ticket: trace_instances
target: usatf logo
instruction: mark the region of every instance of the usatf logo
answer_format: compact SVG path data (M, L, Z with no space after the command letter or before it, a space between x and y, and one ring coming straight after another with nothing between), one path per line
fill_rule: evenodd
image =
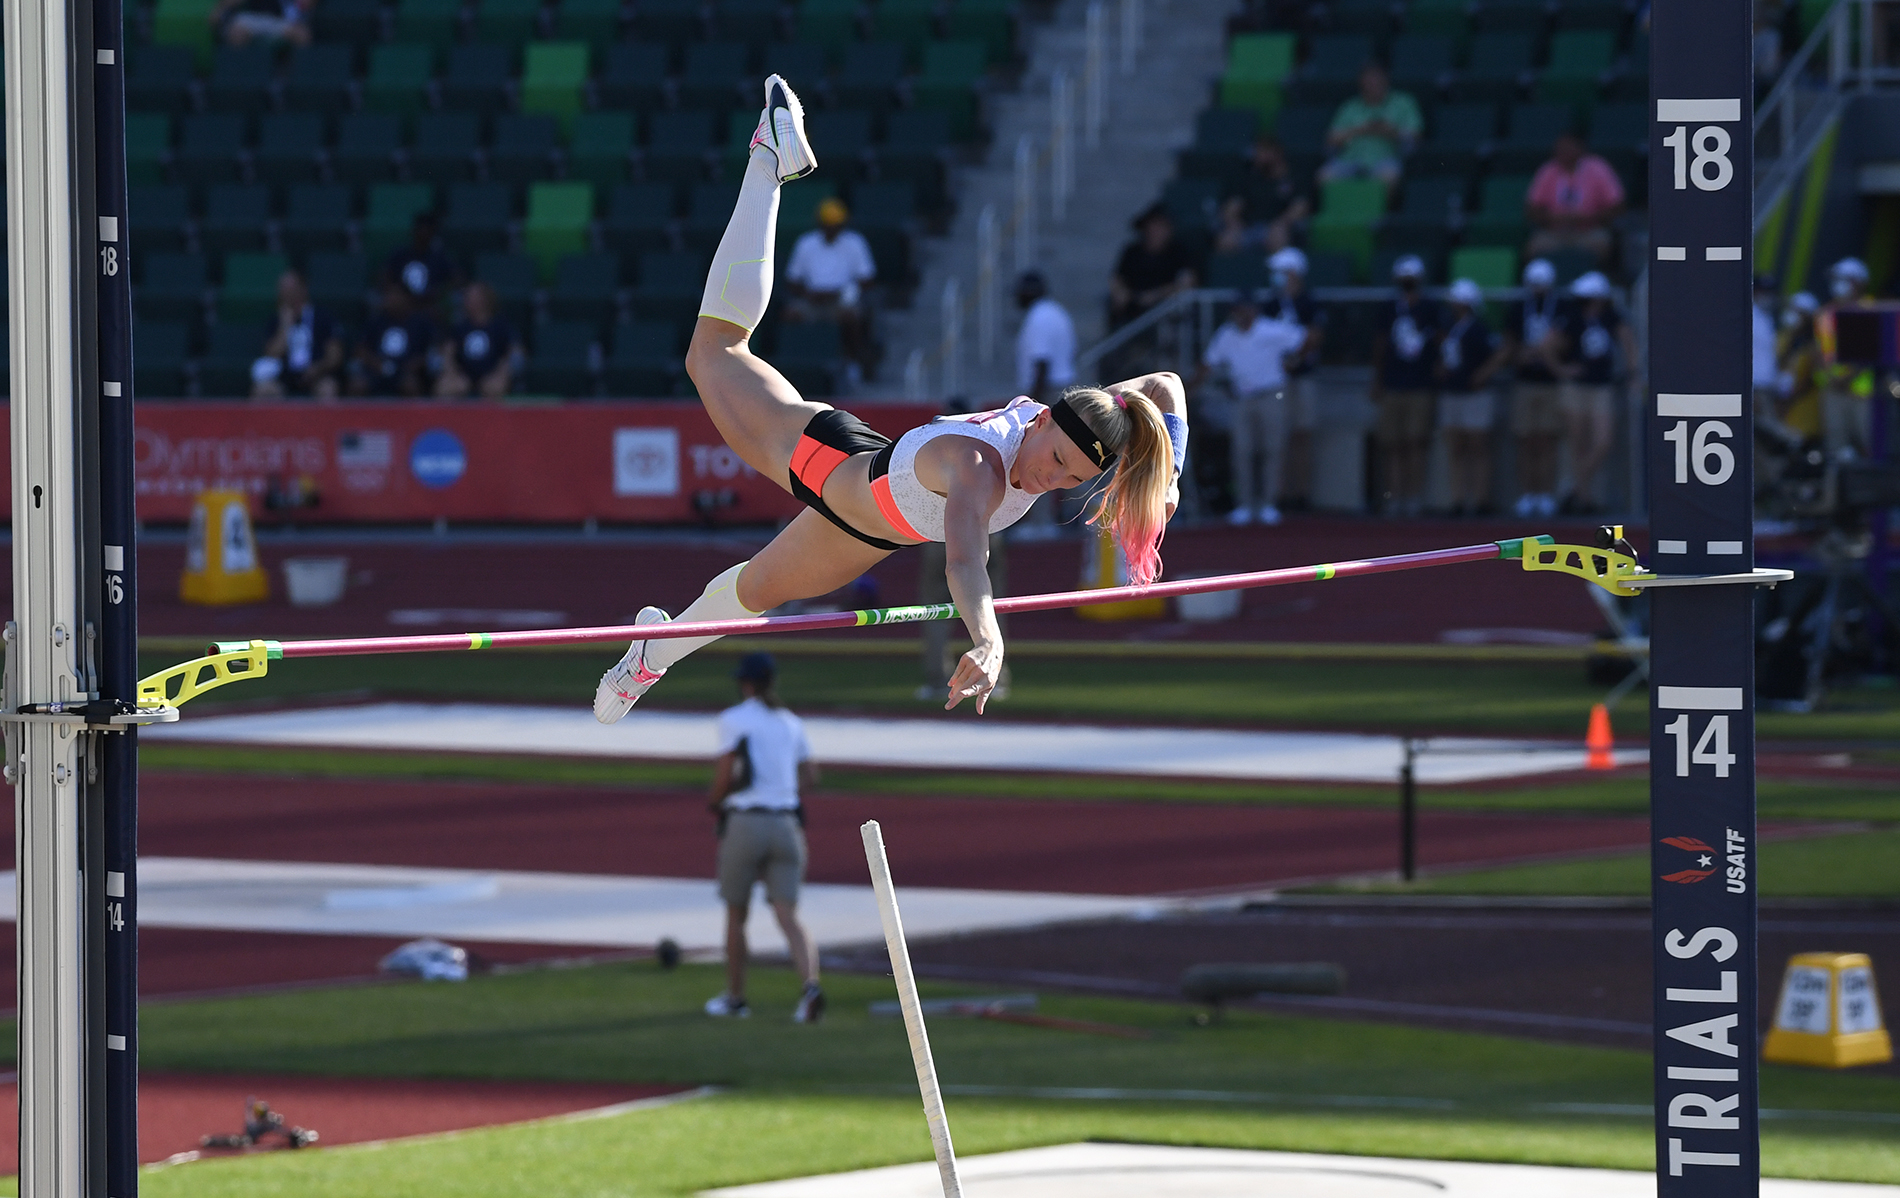
M1662 881L1681 884L1690 884L1702 882L1717 872L1714 867L1717 851L1714 847L1699 839L1679 836L1661 839L1661 843L1694 855L1695 867L1659 875Z

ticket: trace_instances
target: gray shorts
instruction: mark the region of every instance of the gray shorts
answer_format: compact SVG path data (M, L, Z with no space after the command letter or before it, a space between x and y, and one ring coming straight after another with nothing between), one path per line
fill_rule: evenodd
M806 840L795 815L791 812L740 811L729 814L716 857L719 895L728 906L749 907L754 882L764 881L768 902L796 904L808 859Z

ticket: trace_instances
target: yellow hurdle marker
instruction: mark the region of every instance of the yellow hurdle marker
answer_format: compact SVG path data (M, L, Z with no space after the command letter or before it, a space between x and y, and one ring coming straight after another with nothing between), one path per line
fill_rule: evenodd
M1884 1063L1893 1059L1890 1035L1883 1025L1870 958L1865 953L1799 953L1789 959L1773 1024L1761 1051L1764 1061L1839 1069L1864 1064Z

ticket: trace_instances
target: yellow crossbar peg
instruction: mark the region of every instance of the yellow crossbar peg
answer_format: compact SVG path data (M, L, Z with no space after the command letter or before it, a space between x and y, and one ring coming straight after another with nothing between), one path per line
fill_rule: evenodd
M178 707L200 694L223 685L265 675L271 654L271 642L252 640L241 647L229 648L219 645L221 651L174 666L141 680L138 687L137 705L142 708Z

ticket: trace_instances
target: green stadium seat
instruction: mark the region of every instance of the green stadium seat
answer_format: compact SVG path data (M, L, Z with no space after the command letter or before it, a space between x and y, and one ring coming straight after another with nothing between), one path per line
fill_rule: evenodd
M125 131L129 182L155 184L163 181L165 164L169 161L171 150L172 118L163 112L128 112L125 119Z
M641 39L672 44L681 44L698 39L701 35L703 24L699 0L643 0L637 5L633 26L635 36Z
M880 0L871 11L870 20L872 35L879 40L896 43L905 46L910 63L916 64L926 44L937 37L937 0Z
M842 106L883 112L894 106L897 98L896 90L905 73L905 49L901 44L886 42L865 42L847 46L834 85L834 92Z
M508 253L478 254L475 264L474 278L488 285L495 294L498 307L505 317L518 328L525 328L531 323L533 299L538 286L537 267L533 260L525 255Z
M1500 110L1491 103L1475 104L1446 104L1437 106L1432 115L1427 136L1412 154L1411 169L1423 173L1469 176L1498 134Z
M223 184L207 188L205 211L199 222L199 239L201 247L210 255L222 255L240 251L260 251L265 249L272 205L270 189L261 185Z
M209 275L205 256L199 253L175 252L142 254L143 273L133 292L135 318L140 321L148 319L184 321L195 327L201 322Z
M1394 7L1386 0L1336 0L1329 7L1325 17L1326 31L1333 34L1351 34L1367 37L1376 45L1381 43L1392 33L1395 22Z
M1449 98L1456 102L1508 102L1515 99L1532 63L1533 38L1528 34L1509 32L1482 33L1471 39L1465 66L1447 90Z
M664 44L649 42L621 42L608 47L601 72L595 81L595 88L601 108L635 110L646 113L665 106L665 81L668 74L669 48Z
M1565 0L1557 9L1556 26L1559 31L1576 30L1598 30L1608 33L1614 38L1620 34L1631 15L1631 8L1621 0Z
M879 177L888 180L903 180L913 184L920 210L934 214L942 211L947 202L945 187L945 160L949 144L948 115L940 111L911 109L892 113L886 120L885 138L876 151Z
M132 112L149 114L164 113L181 116L193 110L192 87L195 76L195 54L189 47L154 45L134 47L128 52L128 68L125 86L127 108Z
M1441 176L1407 176L1405 180L1398 210L1386 218L1386 228L1410 227L1443 229L1449 227L1462 216L1468 189L1466 178L1462 175Z
M1428 34L1449 36L1460 42L1467 36L1470 24L1470 5L1468 0L1415 0L1405 8L1404 31L1408 34Z
M592 186L583 182L536 183L529 188L526 220L523 227L523 247L540 265L544 277L548 277L561 257L586 251L588 230L594 215L594 195Z
M508 83L514 72L517 55L514 45L468 44L452 47L439 86L443 108L492 115L506 108L508 100Z
M960 42L933 42L924 48L922 71L912 84L913 102L921 107L940 109L950 114L951 135L958 141L970 141L976 133L978 82L986 75L988 66L986 50L981 42L964 41Z
M1574 131L1576 124L1574 112L1568 105L1538 104L1519 104L1509 108L1506 133L1492 159L1492 170L1511 173L1532 173L1549 157L1553 143L1562 133Z
M723 110L746 106L741 100L752 100L760 82L749 68L750 53L745 43L721 41L692 44L686 48L677 87L681 107Z
M857 38L860 22L860 6L857 0L801 0L795 20L796 41L822 47L834 62L842 58L848 48Z
M1482 185L1478 210L1467 221L1464 233L1465 243L1469 246L1499 246L1515 248L1524 242L1526 234L1524 207L1530 181L1529 175L1494 175L1487 178Z
M603 371L603 383L608 396L627 398L670 396L683 369L677 331L672 323L664 321L635 321L614 329L613 345Z
M384 8L382 0L322 0L312 16L312 28L315 41L320 44L345 44L355 47L364 47L381 40L384 27Z
M622 6L619 0L562 0L555 10L554 36L566 40L577 40L595 44L612 42L619 34Z
M1608 71L1612 63L1615 47L1613 34L1598 30L1571 30L1553 34L1545 75L1593 79Z
M368 70L362 86L363 107L369 111L407 115L421 110L427 103L429 83L434 73L438 52L436 46L421 41L373 46L370 52Z
M317 181L321 174L321 157L326 139L327 118L319 112L294 112L290 113L267 113L260 119L258 142L252 153L252 165L257 181L275 186Z
M513 216L514 192L510 185L503 183L458 183L447 189L447 208L441 224L441 235L444 246L451 252L464 260L477 254L506 251L509 243L509 224Z
M689 193L686 210L680 224L684 244L690 249L710 254L718 243L729 220L739 192L738 182L719 182L696 184ZM797 191L805 190L801 188L784 189L781 195L781 215L784 201Z
M427 184L405 183L380 183L370 187L361 232L363 248L373 259L380 260L398 246L408 242L416 215L434 210L436 203L435 189Z
M1474 29L1481 35L1488 33L1504 33L1521 34L1535 38L1543 32L1548 18L1548 11L1543 0L1489 0L1479 8L1474 20Z
M190 346L190 327L186 322L174 320L140 320L136 329L136 352L134 360L133 394L138 400L182 398L188 394L187 365Z
M157 184L133 184L129 190L129 210L128 229L132 244L142 253L182 251L186 246L186 225L191 220L190 192L182 186Z
M1227 66L1219 86L1219 102L1222 106L1253 108L1265 122L1272 120L1282 106L1284 85L1292 74L1297 43L1293 34L1285 33L1250 33L1237 35L1230 40Z
M212 69L203 85L202 92L207 110L217 112L254 113L270 107L270 92L275 70L275 53L272 47L253 44L242 48L221 47L215 52Z
M353 47L343 44L305 46L291 55L282 91L285 106L288 110L321 113L338 113L350 107L354 53Z
M643 153L645 175L650 179L680 183L694 183L704 177L708 156L714 143L716 113L704 110L681 110L654 113L649 121L649 139Z
M706 282L707 260L703 255L693 252L651 251L638 256L638 278L629 298L629 306L633 316L679 319L690 311L695 311Z
M183 119L180 141L172 156L172 171L177 182L198 186L239 181L242 175L241 154L245 145L246 117L233 113L214 113L189 116Z
M335 178L341 182L366 184L392 181L396 175L396 155L402 147L403 121L390 113L364 112L345 115L339 122L337 140L330 152L330 163Z
M209 18L216 7L216 0L159 0L153 8L151 38L154 45L180 47L193 52L199 65L208 65L214 43L214 32Z
M612 191L601 225L603 241L609 249L624 256L668 248L671 244L671 229L677 214L677 194L674 184L648 182L616 186Z
M1017 9L1009 0L961 0L952 6L944 18L945 35L950 39L982 42L985 47L988 62L991 67L1006 65L1016 59L1019 33Z
M591 324L579 322L549 321L532 330L531 345L523 386L531 394L548 394L571 398L592 396L596 388L595 360L598 353L598 330Z
M1319 106L1303 106L1284 109L1277 114L1274 125L1279 142L1289 154L1322 154L1325 148L1325 138L1333 117L1332 110Z
M370 278L369 262L363 254L318 250L306 258L305 279L312 302L329 313L333 319L347 326L361 325L366 313L366 299Z
M719 0L714 19L714 35L718 40L741 43L754 48L761 47L777 40L780 35L780 4L775 0Z
M224 259L224 278L218 294L217 308L220 322L259 322L274 309L277 283L289 264L282 254L240 252L226 255Z
M626 181L635 137L635 118L632 112L605 111L579 114L576 118L566 150L566 170L568 177L585 180L604 190Z
M479 41L502 44L510 44L526 42L538 34L541 9L540 0L478 0L474 19L474 35Z
M591 51L585 42L540 42L526 46L520 93L520 106L524 113L551 116L559 119L565 129L583 108L583 91L589 78Z
M311 184L292 185L286 189L285 214L280 225L280 235L284 249L294 258L303 259L320 252L345 250L348 244L348 227L354 208L353 188L344 184Z
M1517 285L1518 255L1516 248L1497 246L1466 246L1453 251L1450 260L1449 273L1451 278L1468 278L1485 288L1507 288Z
M501 116L495 121L495 135L487 152L488 175L492 180L519 185L550 178L553 173L553 150L559 139L559 124L553 116Z
M849 206L852 225L862 231L890 229L907 229L915 219L917 210L915 188L910 182L901 180L882 180L857 184L852 190Z
M462 0L399 0L394 19L394 35L397 41L425 43L440 51L445 50L456 41L461 24Z
M558 264L547 295L548 312L555 319L590 323L597 331L614 323L620 278L620 261L616 254L588 253L565 257Z
M1361 179L1327 181L1322 187L1319 210L1309 224L1309 241L1312 248L1346 254L1362 269L1371 256L1373 227L1384 212L1387 198L1383 184L1375 180Z
M1304 79L1332 80L1356 83L1359 71L1374 56L1375 46L1372 38L1354 34L1326 34L1312 38L1308 57L1298 75Z
M1393 39L1390 51L1390 74L1394 87L1421 96L1434 95L1451 76L1454 68L1456 46L1453 38L1447 35L1408 33Z
M814 180L808 180L798 188L785 189L781 197L778 219L779 240L794 239L805 232L817 227L816 209L826 200L835 196L835 189L827 184L821 184Z
M415 118L412 144L408 151L408 170L411 177L418 181L441 185L465 182L474 177L481 132L481 119L477 114L465 112L424 112Z
M844 358L841 332L837 324L827 321L786 323L780 328L772 358L774 364L804 396L832 396L838 393L838 378L842 371Z
M808 113L806 118L807 128L814 145L824 145L818 177L835 184L852 182L864 176L872 144L871 114L862 111L836 110Z
M207 399L233 399L249 397L252 384L251 369L262 348L265 339L261 312L256 321L240 318L212 326L208 332L206 350L198 362L196 370L199 397Z
M763 52L762 73L778 73L796 88L814 91L822 86L830 75L830 63L825 47L816 44L800 42L784 42L767 46ZM807 118L817 114L814 110L808 110Z

